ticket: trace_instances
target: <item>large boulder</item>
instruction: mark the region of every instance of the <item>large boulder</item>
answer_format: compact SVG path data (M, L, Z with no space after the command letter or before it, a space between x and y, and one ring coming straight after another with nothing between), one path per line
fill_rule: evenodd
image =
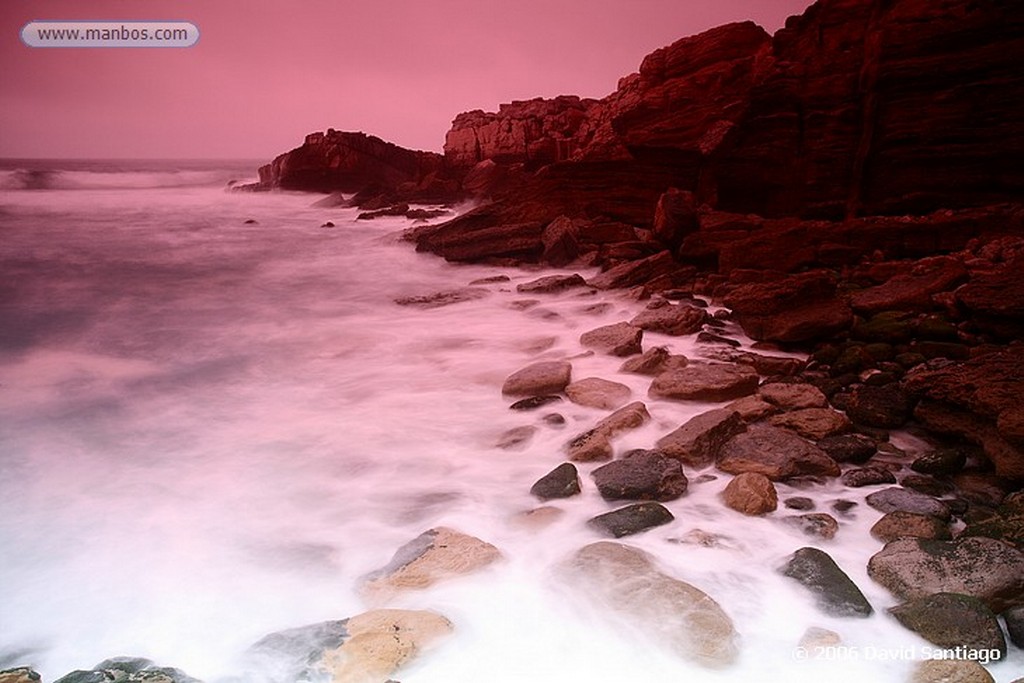
M509 376L503 384L502 391L503 395L518 396L537 396L561 392L570 382L572 365L567 361L541 361L525 367Z
M679 462L656 450L633 450L619 459L595 469L592 474L600 494L607 500L619 500L624 499L666 501L673 500L683 495L687 489L688 481Z
M849 307L837 294L836 282L831 275L817 270L780 279L739 285L724 298L724 304L733 310L736 319L748 335L755 339L782 342L805 342L829 337L850 327L854 318Z
M501 552L492 545L476 538L446 527L439 527L428 530L397 550L388 564L364 577L362 586L364 594L377 599L386 599L396 593L412 589L426 588L440 581L475 572L501 559Z
M633 318L629 323L647 331L676 336L693 334L699 331L708 318L707 312L703 309L685 304L671 304L665 302L660 305L649 307Z
M1006 607L1024 601L1024 554L1010 546L994 539L982 538L968 538L948 541L902 538L890 542L869 560L868 575L902 600L911 600L942 592L966 594L977 598L997 612Z
M565 387L565 393L572 402L580 405L603 409L616 409L624 405L629 399L632 393L628 386L620 383L595 377L591 377L575 381Z
M908 601L904 604L892 608L888 611L903 625L939 647L951 649L960 648L998 652L999 656L993 659L1002 659L1006 654L1006 641L996 616L983 602L972 596L954 593L939 593Z
M588 522L588 526L604 534L618 538L638 533L654 527L663 525L673 521L674 517L669 510L659 503L655 502L643 502L626 506L591 518Z
M581 334L580 343L584 346L599 352L617 356L628 356L640 353L642 349L641 344L644 330L625 322L603 326Z
M730 439L722 448L717 466L723 471L735 474L750 472L760 473L774 481L778 481L800 476L839 476L840 470L838 464L815 446L789 431L766 425L753 425L746 431Z
M920 260L909 271L898 274L883 284L856 292L851 297L851 306L860 314L872 314L884 311L901 310L922 311L936 307L931 298L936 293L950 291L967 277L967 272L961 260L948 256L944 256Z
M711 597L696 587L667 575L658 569L653 558L641 550L610 541L604 541L585 546L560 567L560 575L588 601L598 600L608 607L613 616L623 618L680 657L710 668L721 668L734 662L738 655L738 637L731 619Z
M770 479L762 474L751 472L747 472L738 475L731 480L724 489L722 495L723 501L727 507L747 515L754 516L764 515L777 509L778 499L776 490Z
M730 364L692 363L683 368L667 371L657 376L650 386L649 393L652 397L682 400L723 401L735 399L752 393L757 389L759 378L757 372L747 366Z

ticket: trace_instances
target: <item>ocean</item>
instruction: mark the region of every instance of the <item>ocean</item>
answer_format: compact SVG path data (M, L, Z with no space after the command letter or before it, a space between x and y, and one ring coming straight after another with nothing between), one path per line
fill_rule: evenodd
M570 358L575 378L598 376L625 383L652 414L651 424L621 437L616 451L651 447L657 438L716 405L648 399L649 378L617 372L622 359L586 353L577 340L586 330L631 318L646 305L620 292L521 295L515 286L545 275L595 271L454 265L416 251L398 235L413 224L400 216L357 222L355 209L315 207L313 194L227 192L227 183L253 181L257 162L7 161L0 166L0 665L32 664L47 681L118 655L147 657L206 681L276 681L272 670L247 668L246 648L269 632L355 615L369 608L356 589L361 576L386 564L396 549L430 527L449 526L484 539L501 549L505 560L475 575L402 596L395 606L439 611L455 623L456 635L395 674L403 683L701 681L906 681L923 642L884 613L896 601L866 576L866 560L881 547L867 532L880 515L862 502L876 487L846 491L838 481L804 491L779 484L780 498L811 496L823 512L839 497L859 502L830 541L811 538L784 522L785 508L766 518L747 518L724 507L718 498L728 476L697 484L668 504L673 523L622 540L655 555L665 572L705 590L730 614L741 637L739 663L710 673L663 650L555 577L553 568L573 551L601 537L585 521L614 507L600 498L588 474L599 464L580 464L583 495L553 504L565 512L545 528L524 527L516 516L541 504L528 493L533 482L565 460L564 444L608 412L564 402L538 412L511 411L500 389L505 376L536 360ZM869 619L840 619L819 613L807 591L777 571L793 551L809 544L826 550L865 592L877 611ZM808 627L832 629L846 648L805 662L796 645ZM467 288L472 281L498 275L510 280L474 286L475 297L443 307L397 305L396 300ZM696 358L703 350L692 339L647 334L645 342ZM1018 652L990 669L1002 683L1024 668L1024 659ZM507 429L538 428L518 450L497 446ZM683 542L694 528L724 537L718 548ZM561 428L541 419L552 411L566 418ZM900 444L911 451L921 444L904 435Z

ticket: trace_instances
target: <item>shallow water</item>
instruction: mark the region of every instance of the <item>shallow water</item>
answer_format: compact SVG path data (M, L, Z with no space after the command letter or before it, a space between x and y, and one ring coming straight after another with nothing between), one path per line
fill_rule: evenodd
M617 373L621 359L581 355L578 336L588 329L630 318L644 306L617 293L519 296L514 285L555 272L452 265L415 251L394 237L409 222L395 217L355 223L352 210L311 208L309 195L226 193L207 176L148 177L96 178L80 170L42 190L0 189L0 557L0 664L32 663L48 681L116 654L145 656L205 680L262 677L245 669L243 650L267 632L355 614L368 609L355 590L358 577L386 563L396 548L431 526L448 525L498 545L507 559L479 574L400 598L397 606L440 610L456 624L457 635L399 672L403 683L489 681L766 680L904 681L923 642L883 614L894 599L866 576L866 560L881 547L866 532L880 515L862 503L876 487L845 491L838 482L801 492L780 484L779 496L809 495L825 513L836 498L860 501L832 541L815 541L780 521L789 511L754 520L728 510L716 500L727 479L692 485L685 497L667 504L677 521L623 541L655 554L666 571L707 591L730 613L742 638L740 662L722 672L707 672L672 657L552 579L552 566L597 536L584 521L615 506L602 501L587 475L597 464L580 465L584 495L556 504L565 514L546 528L524 528L514 516L539 504L527 492L534 481L564 460L563 444L606 413L565 403L531 413L511 412L499 389L506 375L535 360L572 357L575 377L600 376L626 383L651 412L652 423L617 440L617 451L646 446L711 405L646 399L649 378ZM867 594L877 613L864 621L822 616L802 588L775 572L792 551L807 544L824 548ZM394 299L465 287L471 280L505 273L512 282L484 285L485 297L435 309L397 306ZM835 629L853 650L830 660L800 661L795 646L809 625ZM536 424L536 436L519 451L494 446L505 429ZM644 348L661 343L694 358L700 350L690 339L650 334ZM679 542L694 527L727 537L724 547L710 548ZM1014 650L1012 660L989 668L1001 682L1024 670L1024 659ZM557 430L540 416L557 410L569 423Z

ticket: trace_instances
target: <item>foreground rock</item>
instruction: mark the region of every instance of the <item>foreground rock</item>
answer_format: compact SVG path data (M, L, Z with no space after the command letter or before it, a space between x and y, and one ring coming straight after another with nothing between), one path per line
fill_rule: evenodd
M994 679L983 666L976 661L967 661L948 659L930 659L921 662L916 666L910 683L995 683Z
M644 403L637 401L624 406L602 420L592 429L577 436L569 443L567 448L570 460L580 462L611 459L614 452L612 440L621 433L638 428L651 419Z
M564 390L571 380L571 364L566 361L542 361L528 366L510 375L503 384L502 391L503 395L518 396L537 396L549 394L556 394Z
M248 656L252 670L263 676L272 671L279 675L281 680L328 680L332 683L384 683L389 676L424 650L451 633L453 629L451 622L437 613L426 611L384 609L367 612L344 620L324 622L273 633L263 638L251 647Z
M930 642L943 648L955 648L960 647L978 650L998 651L1000 660L1006 655L1006 642L996 616L983 602L971 596L952 593L940 593L913 600L890 609L890 613L907 628L917 633Z
M131 657L117 657L102 661L90 670L80 670L74 671L58 679L55 683L105 683L109 681L120 681L136 683L201 683L198 679L193 678L178 668L157 666L150 659ZM1 682L4 674L0 674ZM32 679L27 677L26 682Z
M874 524L870 530L871 535L884 543L901 538L919 538L941 540L951 540L951 534L947 523L935 517L897 510L886 514Z
M868 575L903 600L912 600L938 593L959 593L976 597L996 612L1006 607L1024 601L1024 554L1008 545L996 540L984 538L970 538L947 541L902 538L892 541L870 559L868 566Z
M594 329L583 334L580 338L580 343L584 346L599 352L617 356L628 356L640 353L642 349L641 345L643 330L628 323L623 322Z
M565 387L565 392L571 402L584 406L605 409L616 409L624 405L629 399L632 392L626 385L596 377L591 377L573 382Z
M674 517L669 510L659 503L655 502L645 502L631 505L608 512L594 517L588 521L588 525L604 534L618 538L638 533L654 527L663 525L673 521Z
M868 617L873 613L873 609L861 591L828 554L815 548L805 547L796 551L783 569L783 574L800 582L814 594L820 609L828 615L841 617Z
M0 683L40 683L41 677L39 673L28 667L19 667L11 669L6 669L0 672Z
M597 599L662 645L683 658L711 668L720 668L731 664L738 656L737 634L730 618L712 598L695 587L661 572L650 555L632 547L605 541L585 546L560 567L561 576L589 601Z
M787 430L765 425L753 425L747 431L732 438L722 448L717 468L732 474L751 472L759 473L774 481L779 481L799 476L839 476L840 470L838 464L815 446Z
M427 531L398 549L387 565L365 577L362 590L369 596L385 599L400 591L425 588L443 580L474 572L500 559L501 554L494 546L479 539L446 527L439 527Z
M578 473L576 467L570 463L563 463L535 483L530 489L530 493L542 500L546 500L570 497L579 494L581 490Z
M607 500L619 500L624 499L666 501L673 500L683 495L687 489L688 481L679 462L656 450L635 450L626 454L621 458L594 470L592 474L600 494Z
M727 401L751 394L757 389L759 377L756 371L744 365L691 363L684 368L669 371L657 376L651 384L649 392L652 397L682 400L693 400L714 402Z

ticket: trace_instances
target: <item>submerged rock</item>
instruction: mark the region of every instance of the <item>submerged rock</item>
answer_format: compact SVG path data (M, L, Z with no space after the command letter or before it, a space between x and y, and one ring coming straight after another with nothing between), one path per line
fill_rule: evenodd
M849 578L828 554L815 548L806 547L797 550L782 570L783 574L798 581L806 587L815 595L819 608L828 615L841 617L869 617L873 612L872 607L856 584Z
M632 393L627 385L595 377L589 377L571 383L565 387L565 392L571 402L584 406L605 409L615 409L620 407L628 401Z
M479 539L446 527L438 527L425 532L397 550L388 564L366 576L363 581L363 591L372 596L385 598L396 592L412 589L422 589L446 579L474 572L500 559L502 554L494 546Z
M696 587L667 575L658 569L652 557L641 550L610 541L602 541L582 548L560 567L560 574L568 584L579 591L589 601L596 599L607 606L613 614L625 619L674 653L686 659L711 668L721 668L734 662L738 655L738 637L731 619L711 597Z
M427 295L420 295L396 298L394 302L401 306L408 306L426 309L438 308L468 301L477 300L489 296L488 290L480 288L464 288L462 289L439 292Z
M577 287L586 286L586 282L583 277L577 274L566 276L555 275L542 277L536 280L518 285L515 290L520 293L528 293L532 294L541 293L556 293Z

